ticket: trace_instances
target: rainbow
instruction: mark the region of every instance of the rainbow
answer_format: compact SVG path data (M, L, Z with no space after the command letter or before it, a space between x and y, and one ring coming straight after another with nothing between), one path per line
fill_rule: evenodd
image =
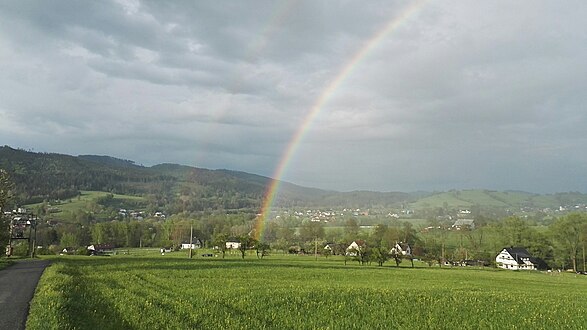
M255 238L262 240L265 228L265 224L268 217L282 178L290 161L295 153L303 138L322 109L323 107L334 93L349 76L362 60L387 36L393 32L423 7L426 1L414 1L411 5L406 7L399 15L395 16L380 30L371 37L354 55L339 72L335 77L322 92L301 124L291 139L279 163L274 172L272 181L266 191L261 211L255 222Z

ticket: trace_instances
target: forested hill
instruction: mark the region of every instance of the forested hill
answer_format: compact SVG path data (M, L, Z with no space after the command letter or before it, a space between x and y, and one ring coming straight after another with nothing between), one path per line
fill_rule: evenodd
M177 180L174 178L144 167L132 165L127 161L119 160L110 157L88 156L76 157L62 154L29 152L4 146L0 148L0 167L8 171L15 185L16 203L32 203L46 200L70 198L77 195L80 190L92 190L131 194L143 194L160 190L161 186L172 184Z
M150 201L172 213L185 211L224 210L246 210L257 212L260 208L265 194L272 181L271 178L243 172L227 170L212 170L174 164L162 164L150 167L139 166L132 161L105 156L83 155L78 157L63 154L30 152L5 146L0 148L0 168L8 170L16 186L16 203L23 204L74 197L82 190L91 190L133 195L148 196ZM412 200L411 195L404 193L382 193L364 192L342 193L298 186L287 182L281 182L275 205L287 207L369 207L375 205L385 207L396 206Z
M269 177L231 170L212 170L174 164L162 164L150 167L139 166L132 161L105 156L84 155L76 157L62 154L29 152L4 146L0 148L0 168L7 170L15 183L16 203L25 204L75 197L82 189L148 197L149 203L170 213L221 210L245 210L251 212L259 212L265 194L272 181ZM279 191L275 199L275 206L303 208L342 208L381 209L396 208L424 210L440 214L450 209L490 209L511 210L530 208L538 210L546 208L573 207L587 204L587 195L578 192L543 195L515 191L505 192L482 190L466 190L430 193L374 192L367 191L339 192L304 187L281 181Z

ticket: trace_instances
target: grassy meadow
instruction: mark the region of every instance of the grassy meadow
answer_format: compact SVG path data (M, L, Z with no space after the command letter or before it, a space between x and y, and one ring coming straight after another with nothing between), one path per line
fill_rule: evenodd
M101 198L108 196L111 193L98 191L81 191L81 194L77 197L61 201L51 206L57 210L50 213L51 217L68 221L73 221L74 215L77 213L92 210L100 215L96 205L97 201ZM113 198L113 203L123 204L128 203L132 204L143 203L146 198L137 196L116 194L112 194ZM34 204L25 205L26 209L34 210L43 203L38 203Z
M514 329L521 328L544 329L581 328L587 324L587 301L584 288L587 284L587 277L570 274L502 271L488 268L407 268L407 262L397 268L389 262L383 267L359 265L355 262L345 263L340 257L320 258L316 261L311 256L270 256L259 261L253 254L242 260L236 255L227 255L226 259L202 257L200 251L190 261L182 251L161 256L154 250L129 250L130 254L107 257L57 257L44 273L31 306L27 329L342 329L374 328L379 329Z

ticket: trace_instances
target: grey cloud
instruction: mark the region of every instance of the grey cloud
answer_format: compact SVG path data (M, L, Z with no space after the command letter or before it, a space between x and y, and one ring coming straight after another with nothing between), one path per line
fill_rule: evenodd
M533 190L538 191L583 190L586 182L577 179L587 166L587 157L579 150L587 140L584 87L587 82L587 35L584 20L587 8L578 0L563 6L545 1L497 2L442 4L428 1L368 52L332 92L328 88L372 37L413 3L389 2L268 1L182 2L141 1L136 3L115 2L23 2L0 2L0 140L16 147L76 154L108 154L150 165L160 162L174 162L213 168L230 168L271 176L296 132L304 133L283 179L310 186L346 190L358 189L399 190L472 188ZM323 105L314 121L306 126L306 119L317 103Z

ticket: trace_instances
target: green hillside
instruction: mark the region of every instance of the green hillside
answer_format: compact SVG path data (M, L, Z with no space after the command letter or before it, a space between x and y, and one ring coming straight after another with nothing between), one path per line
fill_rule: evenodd
M48 219L57 219L68 222L78 222L80 214L90 212L96 219L109 220L117 216L113 213L120 209L144 210L147 205L147 201L145 197L127 195L113 194L107 192L93 191L80 191L78 196L70 199L53 201L25 205L26 208L33 211L36 215L43 215Z
M539 210L544 209L557 209L561 206L573 207L577 205L587 204L587 195L579 193L562 193L542 195L516 191L507 191L503 192L484 190L452 190L454 191L436 193L418 200L409 206L414 209L439 208L457 209L468 208L475 206L483 208L517 209L530 208Z
M15 184L15 204L22 205L61 200L72 200L80 196L82 191L94 191L143 198L145 209L163 211L169 214L212 211L258 213L268 188L274 182L271 178L248 173L223 169L213 170L174 164L162 164L150 167L140 166L131 161L105 156L84 155L79 157L49 153L36 153L0 146L0 167L8 171ZM273 206L285 208L319 208L387 210L409 209L419 211L439 209L452 210L471 208L486 210L505 212L527 208L535 210L556 209L562 206L569 208L587 203L587 195L575 192L541 195L518 191L458 190L431 193L421 192L414 193L362 191L340 192L304 187L281 181Z

